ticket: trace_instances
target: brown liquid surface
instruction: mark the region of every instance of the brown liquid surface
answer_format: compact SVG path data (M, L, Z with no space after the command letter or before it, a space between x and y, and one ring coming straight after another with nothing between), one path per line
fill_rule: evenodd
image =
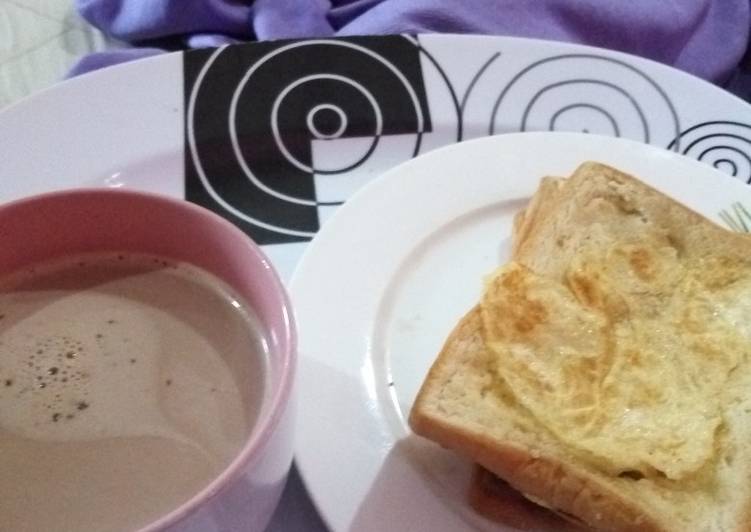
M245 442L261 408L265 393L266 351L255 316L220 280L189 265L170 263L151 257L112 254L80 257L41 266L0 279L0 530L116 531L137 529L170 511L204 487L228 465Z

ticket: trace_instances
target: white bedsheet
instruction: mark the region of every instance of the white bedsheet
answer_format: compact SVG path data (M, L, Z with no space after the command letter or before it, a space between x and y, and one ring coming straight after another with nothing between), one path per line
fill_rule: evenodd
M73 7L72 0L0 0L0 109L32 93L48 87L61 80L72 65L84 54L116 45L78 16Z

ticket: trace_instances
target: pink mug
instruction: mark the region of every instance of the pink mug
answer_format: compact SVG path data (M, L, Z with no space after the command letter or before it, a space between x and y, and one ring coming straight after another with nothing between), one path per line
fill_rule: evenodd
M187 202L140 192L105 189L83 189L50 193L16 201L0 206L0 274L63 255L101 251L120 251L158 255L198 266L222 279L244 298L260 318L268 342L270 358L269 384L271 392L246 442L234 459L211 483L184 503L147 526L142 530L201 531L264 530L279 500L293 458L293 385L296 363L296 334L288 296L273 267L258 247L238 228L212 212Z

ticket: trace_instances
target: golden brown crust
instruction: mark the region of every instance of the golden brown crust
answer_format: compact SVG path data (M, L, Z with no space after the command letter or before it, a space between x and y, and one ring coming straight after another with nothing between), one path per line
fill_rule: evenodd
M657 519L647 515L611 488L598 481L596 477L581 469L546 456L532 456L529 451L511 442L499 441L479 431L473 431L447 420L439 413L434 413L427 403L430 397L450 376L445 375L448 364L460 357L470 364L476 358L474 353L460 352L467 346L468 338L475 337L475 348L481 340L481 319L479 307L474 307L455 327L430 371L410 413L409 424L414 432L458 452L470 460L479 464L507 482L515 489L547 503L555 509L577 517L596 529L629 532L656 532L664 530Z
M479 514L490 520L525 531L544 532L585 532L591 529L581 524L578 525L548 509L533 502L511 487L508 483L481 466L475 464L469 491L469 504Z
M537 224L541 223L547 213L551 212L551 208L555 201L560 187L563 181L561 178L545 177L542 180L537 191L525 209L517 214L514 219L513 230L512 256L516 256L520 247L523 245L533 232Z
M540 451L536 440L521 438L506 426L493 434L483 427L495 427L499 415L517 416L516 406L479 406L483 411L469 421L463 414L476 415L477 395L464 398L460 384L469 375L468 388L476 389L488 373L487 358L482 337L482 321L477 306L457 324L429 372L412 409L409 422L415 432L456 451L487 469L520 491L545 504L584 520L596 529L620 531L664 531L685 529L669 513L659 511L628 490L621 489L622 485L573 459L552 440ZM531 269L554 277L565 271L577 246L566 239L586 237L590 223L611 223L622 233L634 230L641 218L666 229L666 238L680 255L717 253L729 260L746 260L751 236L733 233L713 223L655 189L622 172L596 163L584 163L568 180L545 178L533 200L514 220L513 259ZM751 532L751 504L750 500L744 512L735 507L736 519L722 518L723 529ZM493 494L485 491L484 505L491 508ZM710 519L701 526L711 527L721 522ZM640 266L644 261L638 256L633 258ZM481 489L476 480L473 490ZM615 222L608 222L609 212ZM645 276L651 272L645 267Z
M656 189L629 175L614 168L595 162L585 162L567 179L544 178L526 210L523 223L515 225L514 241L512 245L513 259L533 270L542 263L563 265L568 264L567 247L561 245L561 239L567 240L566 228L571 228L581 233L593 220L602 216L603 211L596 206L607 202L616 208L624 221L641 216L650 219L653 224L666 229L669 238L676 248L697 252L722 249L729 257L746 255L751 235L727 230Z
M746 504L741 518L736 529L739 532L751 532L751 499Z

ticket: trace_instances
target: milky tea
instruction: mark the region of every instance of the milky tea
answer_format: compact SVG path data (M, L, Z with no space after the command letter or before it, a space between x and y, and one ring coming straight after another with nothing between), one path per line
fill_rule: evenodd
M45 264L0 278L0 530L112 531L131 530L146 525L189 499L225 469L243 446L264 402L267 354L257 318L225 283L198 268L153 257L128 254L81 255Z

